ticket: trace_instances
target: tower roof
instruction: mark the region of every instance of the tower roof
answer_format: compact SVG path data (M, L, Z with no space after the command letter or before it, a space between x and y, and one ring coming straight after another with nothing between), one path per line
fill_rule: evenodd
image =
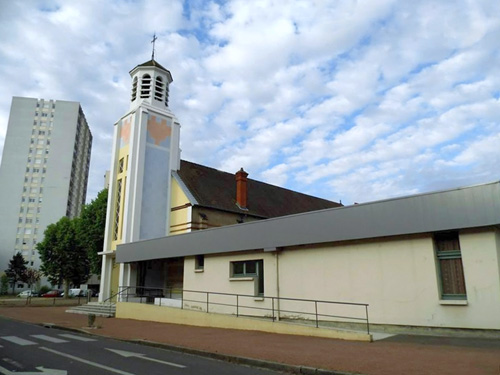
M165 72L167 72L169 77L171 81L174 80L170 77L172 77L170 71L165 68L155 60L153 59L150 60L144 63L140 64L133 68L130 72L131 75L132 73L132 72L138 68L143 67L155 67L164 71Z

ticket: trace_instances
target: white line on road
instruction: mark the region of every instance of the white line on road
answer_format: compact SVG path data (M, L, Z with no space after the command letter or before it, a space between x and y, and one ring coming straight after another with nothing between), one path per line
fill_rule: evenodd
M96 339L80 336L69 334L59 334L59 336L64 337L70 339L86 342L97 341Z
M151 361L167 365L180 368L185 368L186 366L170 362L160 360L153 358L146 357L146 355L144 354L125 351L121 350L113 349L106 348L106 349L119 355L127 358L128 357L135 357L150 361Z
M41 375L39 374L48 375L67 375L67 371L63 370L53 369L49 369L45 368L42 366L37 367L37 370L41 370L39 371L30 371L26 372L10 371L7 369L0 366L0 373L7 375Z
M57 351L49 348L43 347L38 347L41 349L52 353L61 356L75 360L89 365L122 375L134 375L134 374L124 371L123 371L103 365L93 362L89 361L85 359L81 358L68 354Z
M2 339L13 343L19 345L23 346L32 345L36 345L36 342L31 341L27 340L14 336L2 336L4 337L0 337Z
M30 335L31 337L42 340L54 343L65 343L69 341L65 340L49 336L45 335Z

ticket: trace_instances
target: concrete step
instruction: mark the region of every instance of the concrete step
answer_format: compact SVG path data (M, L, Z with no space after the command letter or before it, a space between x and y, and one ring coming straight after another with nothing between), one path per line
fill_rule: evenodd
M108 304L90 303L85 305L75 306L65 311L68 313L72 313L89 315L92 314L97 316L108 317L114 317L116 312L116 306L113 304Z

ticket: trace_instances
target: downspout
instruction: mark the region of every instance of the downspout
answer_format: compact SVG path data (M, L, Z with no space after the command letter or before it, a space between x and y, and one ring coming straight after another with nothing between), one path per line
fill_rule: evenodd
M276 273L276 294L277 300L276 309L277 313L276 316L276 320L279 321L280 319L280 293L279 274L279 249L276 249L275 255Z

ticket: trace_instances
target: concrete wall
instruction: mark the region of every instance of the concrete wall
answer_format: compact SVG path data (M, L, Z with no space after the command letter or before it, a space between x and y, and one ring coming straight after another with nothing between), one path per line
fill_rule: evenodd
M372 336L364 333L341 331L330 329L326 329L283 323L279 323L262 320L215 314L209 314L200 312L184 310L176 308L155 306L143 304L126 302L117 303L116 317L124 319L136 319L168 323L192 325L197 326L260 331L284 334L302 335L360 341L372 341Z
M192 290L207 290L221 292L254 295L255 282L251 277L237 281L230 277L230 261L264 259L265 295L298 298L335 301L369 303L370 323L423 326L491 329L500 329L500 318L499 233L497 229L488 229L459 232L467 293L467 301L441 301L440 296L437 262L431 234L400 237L369 241L355 241L333 244L288 248L279 252L277 258L275 252L253 252L206 256L203 272L195 270L193 257L185 259L184 288ZM321 313L330 314L344 313L352 316L365 315L356 307L345 307L340 310L338 306L324 304L321 308ZM281 310L303 308L310 312L312 307L290 302L282 302ZM248 300L250 306L269 306L269 300L261 301L257 296Z

